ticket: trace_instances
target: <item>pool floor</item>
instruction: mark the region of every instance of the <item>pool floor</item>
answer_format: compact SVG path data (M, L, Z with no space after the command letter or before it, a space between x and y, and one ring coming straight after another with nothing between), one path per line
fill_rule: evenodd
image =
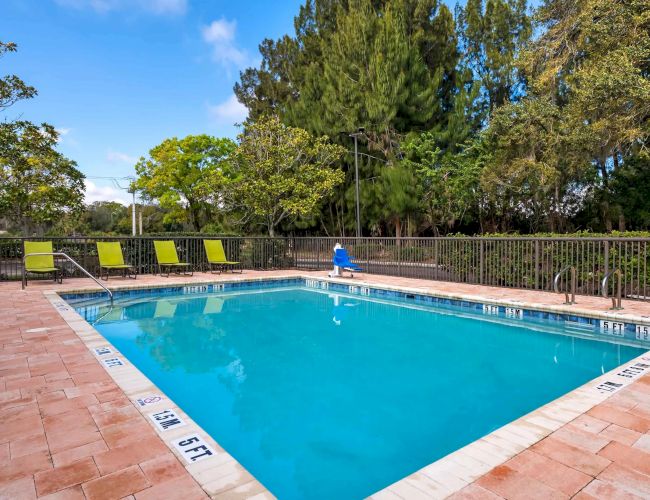
M133 300L108 315L94 327L100 332L278 498L362 498L378 490L644 352L639 348L537 331L375 300L296 287L275 290Z

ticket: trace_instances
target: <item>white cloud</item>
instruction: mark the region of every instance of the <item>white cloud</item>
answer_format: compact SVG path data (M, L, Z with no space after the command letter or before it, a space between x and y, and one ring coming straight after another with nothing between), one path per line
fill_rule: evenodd
M141 2L148 5L148 10L160 14L182 14L186 12L187 8L187 0L148 0L148 1Z
M55 129L58 134L58 143L63 143L64 141L65 136L66 136L71 132L71 128L57 128Z
M223 18L213 22L209 25L202 28L202 32L204 40L209 43L231 43L234 39L236 28L236 20L228 21Z
M236 25L236 20L229 21L224 18L221 18L202 28L201 32L204 41L212 47L212 55L214 60L226 66L234 65L238 68L248 65L250 61L246 51L237 47L235 43Z
M66 7L81 9L85 9L89 8L99 13L106 13L111 11L136 9L141 10L155 14L184 14L187 9L187 0L55 0L57 4Z
M127 154L116 151L110 150L107 154L107 160L111 163L124 163L133 165L138 162L138 158Z
M248 111L246 107L238 101L234 94L221 103L214 105L208 105L208 110L210 115L215 122L222 125L231 125L242 122L246 119Z
M111 186L98 186L93 182L87 179L84 180L85 186L85 203L90 204L96 201L114 201L128 206L132 203L131 195L125 191L116 188Z

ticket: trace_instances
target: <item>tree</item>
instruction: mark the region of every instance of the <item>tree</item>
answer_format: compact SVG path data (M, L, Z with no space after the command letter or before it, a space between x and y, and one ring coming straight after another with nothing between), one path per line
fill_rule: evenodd
M240 143L234 155L234 166L236 177L233 186L231 200L235 208L244 211L250 219L263 225L270 236L274 236L277 226L287 219L312 215L319 206L322 199L332 193L335 187L343 181L343 172L332 167L344 153L344 149L329 142L325 137L315 138L303 129L283 125L277 116L260 118L255 122L247 124L245 131L239 136Z
M58 134L54 127L45 123L38 125L23 120L15 121L4 120L0 124L0 217L4 217L20 227L25 235L31 234L36 225L51 224L66 214L78 212L82 206L84 187L83 183L84 175L78 170L75 162L65 157L55 150L58 140ZM15 75L9 75L0 79L0 111L4 111L19 100L33 98L36 94L36 89L28 85ZM0 42L0 58L6 54L17 50L17 44Z
M45 124L38 126L25 121L0 122L0 164L3 168L0 172L0 214L21 227L24 234L28 235L35 229L34 224L51 223L65 214L71 212L78 212L83 208L84 176L76 167L76 163L66 158L54 149L58 140L58 134L51 125Z
M0 79L0 111L4 110L16 102L20 100L33 98L37 93L35 88L26 84L22 79L15 75L8 75ZM4 42L0 41L0 59L8 53L17 51L17 44L10 42Z
M363 179L382 175L383 159L392 160L399 156L399 147L403 134L414 129L425 130L444 120L446 115L455 106L458 54L454 19L446 4L436 0L393 0L389 1L355 0L344 2L333 0L307 0L294 20L295 34L275 41L265 40L260 47L262 62L259 68L251 68L242 73L240 82L234 87L239 100L247 106L251 118L272 110L285 124L302 128L315 135L326 134L335 142L345 144L348 139L338 134L365 126L368 140L360 142L361 152L371 152L382 157L379 162L364 162L361 173ZM354 212L352 176L347 176L344 184L323 208L330 225L345 231L343 219L354 225L353 219L344 215ZM364 186L364 219L375 226L389 222L382 219L383 205L378 191L374 197L373 186ZM343 160L349 165L353 160L348 154Z
M382 209L382 215L388 222L394 224L395 230L395 236L399 239L403 234L403 221L407 220L407 236L412 236L412 227L411 220L420 208L420 196L419 187L415 177L413 171L401 164L386 166L382 170L378 181L378 185L383 202Z
M118 223L121 219L129 217L129 212L127 207L120 203L109 201L97 201L87 206L84 215L84 221L87 225L90 231L109 233L116 231Z
M507 104L495 110L489 127L481 137L490 152L484 163L481 178L481 185L489 208L501 221L500 230L505 231L512 229L512 221L519 218L520 224L527 224L530 231L546 230L555 232L565 228L568 217L575 213L584 184L593 180L589 163L584 161L573 161L567 150L567 126L558 107L548 99L525 98L519 102Z
M466 223L479 216L479 203L481 198L480 177L485 154L478 144L467 147L458 152L450 153L439 148L439 138L433 133L424 133L410 137L404 148L406 156L402 162L416 177L420 192L421 207L424 212L428 226L433 229L434 234L446 233L461 224Z
M625 159L632 159L646 149L650 135L650 12L646 0L615 1L599 0L547 0L537 13L537 20L544 32L526 53L523 62L530 77L532 94L553 99L560 108L567 124L569 152L578 161L592 162L598 168L602 189L601 198L601 215L608 230L612 228L612 216L619 215L619 229L625 229L625 219L618 201L608 196L610 176L625 166Z
M249 111L248 116L253 120L266 114L281 113L286 107L287 102L293 95L291 81L288 71L296 54L296 42L288 36L276 41L265 39L259 46L259 50L262 57L260 68L248 68L240 73L240 82L235 83L234 92L239 101L247 107Z
M497 107L525 93L524 78L517 64L517 57L532 35L531 20L527 12L527 0L487 0L484 5L483 0L467 0L465 7L458 7L458 16L461 45L464 55L464 62L474 73L481 83L484 113L489 114Z
M151 149L147 158L141 158L135 166L138 177L134 184L135 188L141 190L146 199L156 200L162 208L168 210L164 219L166 223L187 221L194 231L200 231L203 225L210 221L215 208L222 204L229 174L229 158L236 146L234 142L226 138L217 138L206 135L190 136L181 139L175 138L167 139L157 146Z

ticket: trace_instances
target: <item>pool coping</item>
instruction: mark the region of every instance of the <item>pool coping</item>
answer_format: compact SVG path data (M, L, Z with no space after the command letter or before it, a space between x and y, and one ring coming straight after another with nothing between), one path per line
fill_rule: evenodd
M98 292L102 290L92 287L42 291L44 295L97 359L111 377L155 430L158 435L209 496L214 497L228 493L244 498L274 498L271 493L164 393L160 390L89 323L78 314L60 295ZM449 454L371 495L371 499L396 499L418 497L444 498L458 491L594 407L650 371L650 350L636 358L594 379L550 402ZM288 274L284 276L252 277L242 276L216 280L194 281L176 281L172 284L131 284L111 287L111 291L209 285L239 282L262 282L300 279L377 289L492 305L599 319L619 320L627 323L650 324L650 316L595 311L563 306L541 305L520 301L487 298L475 295L434 292L422 288L391 285L367 281L320 277L298 274ZM215 453L208 459L189 463L173 442L196 434ZM163 431L155 425L151 415L166 410L173 411L184 421L184 425ZM153 395L161 396L163 400L141 407L137 401ZM122 363L111 367L103 361L117 357ZM94 349L108 346L111 352L99 355Z

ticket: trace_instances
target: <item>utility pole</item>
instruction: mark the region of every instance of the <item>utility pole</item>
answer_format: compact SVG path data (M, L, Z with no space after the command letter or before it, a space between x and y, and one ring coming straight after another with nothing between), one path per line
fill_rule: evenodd
M135 236L137 235L136 230L136 193L134 189L132 192L133 197L132 210L132 235Z

